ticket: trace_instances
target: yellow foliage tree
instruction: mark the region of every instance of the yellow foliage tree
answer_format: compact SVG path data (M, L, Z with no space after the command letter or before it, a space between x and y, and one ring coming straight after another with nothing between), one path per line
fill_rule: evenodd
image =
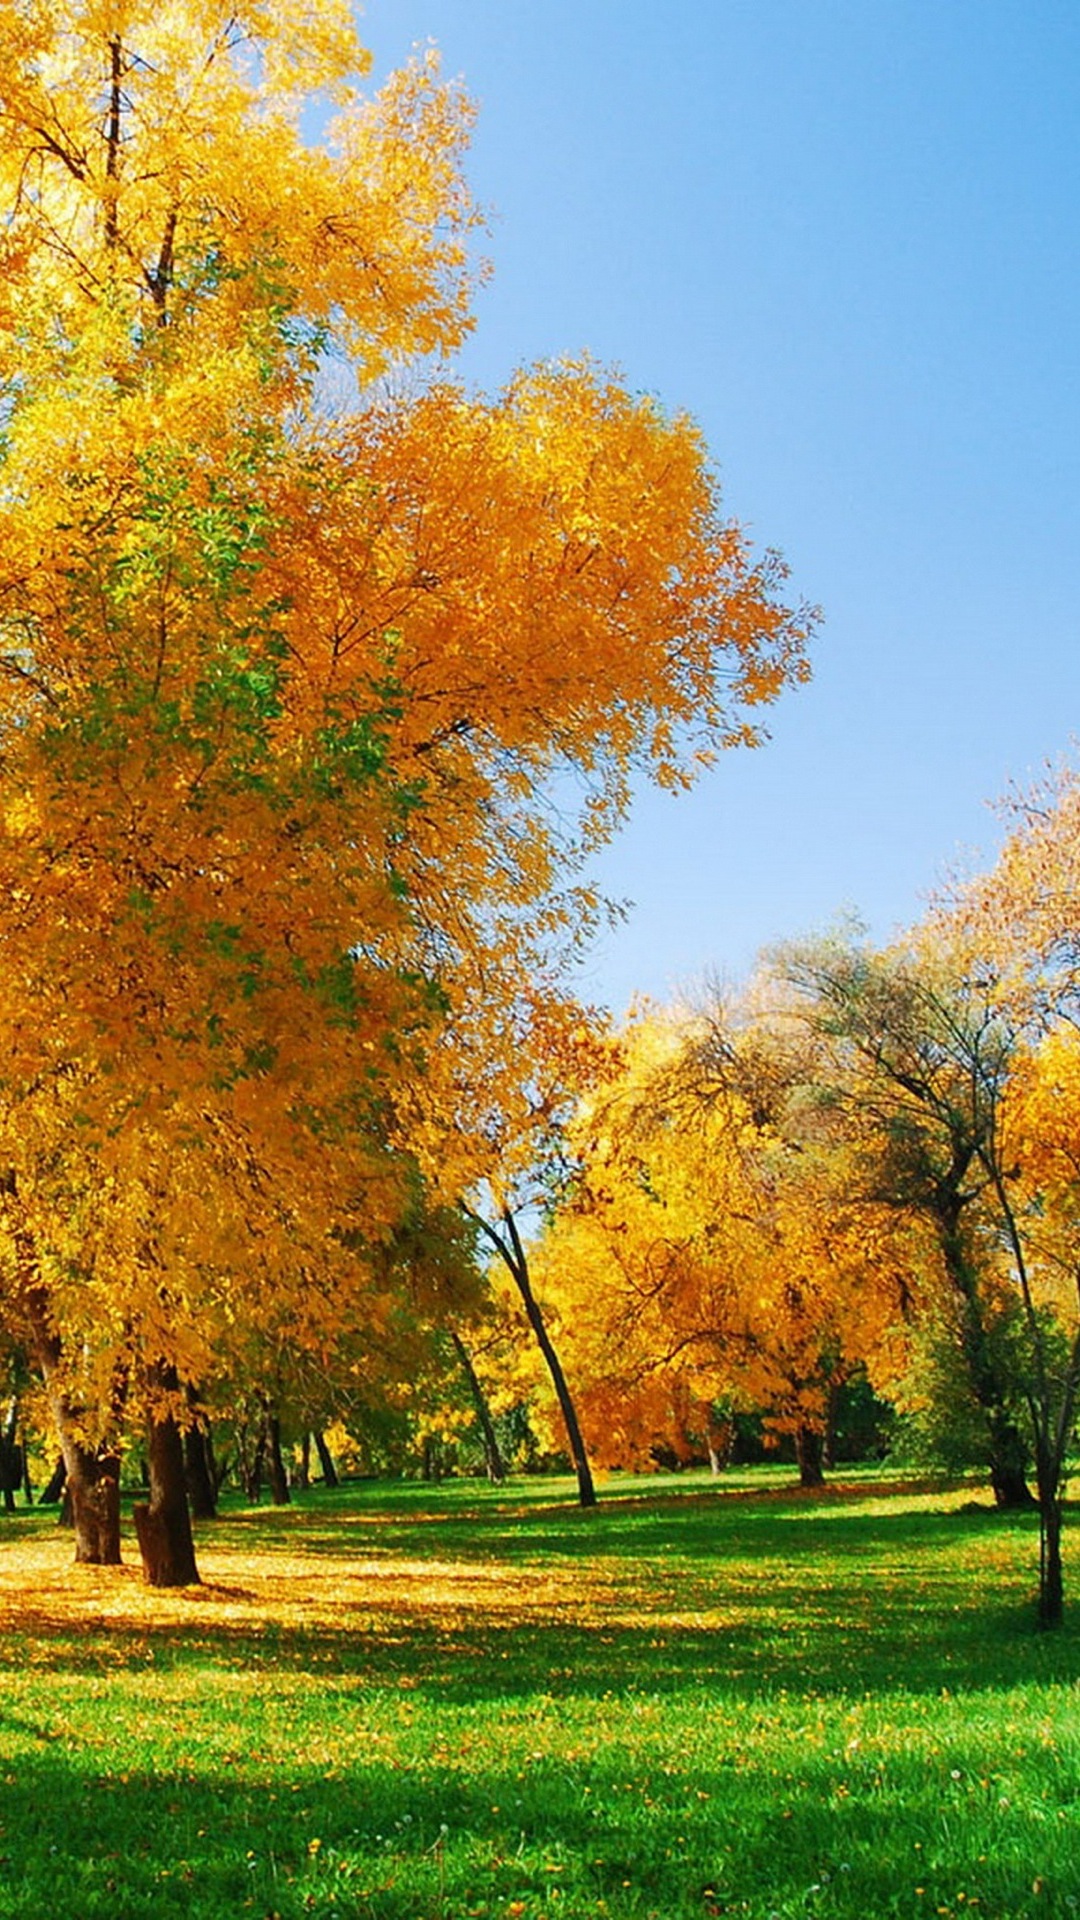
M439 1190L479 1164L455 1148L470 1077L516 1069L509 1007L594 901L573 886L574 857L618 820L635 766L677 783L711 747L754 738L753 710L803 673L807 623L778 599L782 570L722 521L699 435L586 363L535 368L490 402L469 397L444 369L470 324L469 235L477 219L460 170L472 109L429 58L410 64L371 99L357 89L368 63L343 0L283 9L208 0L51 0L0 9L0 942L5 982L1 1165L12 1311L46 1375L71 1477L81 1557L116 1557L115 1449L122 1402L136 1381L151 1413L150 1576L194 1575L186 1543L170 1571L166 1521L186 1389L228 1326L294 1309L305 1339L326 1339L364 1305L365 1261L341 1259L358 1219L369 1247L391 1234L418 1163ZM553 774L569 766L586 784L580 829L566 841L543 797ZM332 352L346 358L356 398L344 414L325 405L319 370ZM314 95L333 113L321 145L304 141L300 114ZM395 399L383 376L411 363L413 398Z
M659 1444L681 1451L688 1420L707 1444L710 1406L717 1401L763 1411L770 1432L793 1435L804 1485L818 1482L832 1395L856 1363L876 1359L888 1341L897 1308L898 1250L888 1217L852 1203L845 1189L845 1144L827 1118L799 1108L815 1064L804 1042L752 1004L738 1012L645 1011L618 1040L607 1085L584 1102L570 1133L581 1171L536 1256L538 1279L557 1306L592 1434L608 1459L642 1458Z

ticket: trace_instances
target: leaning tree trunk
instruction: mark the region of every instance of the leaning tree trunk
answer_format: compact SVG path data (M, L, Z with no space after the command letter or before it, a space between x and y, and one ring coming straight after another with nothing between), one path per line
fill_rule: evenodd
M523 1303L527 1317L547 1366L557 1396L578 1481L579 1505L586 1509L598 1504L588 1456L570 1389L544 1320L543 1313L532 1289L527 1259L513 1214L507 1209L503 1215L505 1236L498 1233L476 1215L472 1215L499 1254L514 1280Z
M323 1477L324 1485L328 1488L337 1488L340 1483L339 1476L322 1431L316 1428L312 1434Z
M468 1385L483 1440L485 1462L488 1479L494 1484L500 1484L506 1480L506 1468L502 1457L487 1401L468 1349L457 1331L450 1328L450 1339L459 1360Z
M133 1516L147 1583L158 1588L199 1584L187 1491L183 1439L175 1416L168 1405L151 1408L148 1438L149 1502L136 1505ZM150 1370L150 1389L169 1394L177 1392L178 1384L174 1369L158 1365Z
M38 1505L53 1505L59 1503L64 1492L67 1476L67 1468L62 1451L52 1473L38 1496Z

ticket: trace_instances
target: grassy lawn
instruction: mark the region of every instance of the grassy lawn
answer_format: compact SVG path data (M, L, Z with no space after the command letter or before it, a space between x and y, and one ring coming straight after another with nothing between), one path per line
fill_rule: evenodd
M235 1510L200 1533L201 1590L150 1596L133 1566L116 1573L70 1567L71 1543L47 1514L0 1515L0 1917L297 1920L677 1919L721 1915L839 1920L968 1915L998 1920L1080 1915L1080 1568L1066 1541L1066 1590L1078 1624L1048 1637L1033 1628L1038 1539L1034 1522L965 1509L973 1497L855 1475L813 1500L772 1469L709 1484L696 1476L608 1482L599 1512L580 1515L567 1482L518 1483L500 1494L474 1483L313 1491L287 1511Z

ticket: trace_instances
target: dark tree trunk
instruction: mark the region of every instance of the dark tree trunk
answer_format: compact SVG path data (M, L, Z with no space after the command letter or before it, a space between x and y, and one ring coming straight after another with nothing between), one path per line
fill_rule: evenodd
M184 1464L188 1498L192 1516L197 1519L208 1520L217 1516L216 1490L206 1428L197 1420L185 1430L183 1437Z
M136 1506L133 1515L147 1583L155 1587L175 1587L199 1584L188 1502L183 1440L179 1426L171 1409L161 1406L152 1408L148 1436L150 1502ZM174 1369L157 1366L151 1370L151 1387L167 1393L175 1393L178 1385Z
M468 1385L483 1440L485 1462L488 1479L494 1484L500 1484L506 1480L506 1468L502 1457L487 1401L467 1347L456 1330L450 1328L450 1339L459 1360Z
M425 1483L438 1482L441 1476L437 1443L428 1435L423 1441L422 1454L421 1476Z
M23 1480L23 1453L17 1442L18 1404L16 1397L12 1396L0 1435L0 1486L3 1490L5 1510L15 1511L15 1495Z
M304 1431L300 1445L300 1458L295 1477L297 1486L302 1490L307 1490L310 1486L310 1471L311 1437L310 1432Z
M479 1224L499 1253L516 1284L531 1326L546 1363L558 1400L577 1477L579 1505L589 1509L598 1503L586 1448L568 1384L531 1285L528 1263L513 1215L508 1209L503 1215L504 1235L497 1233L482 1220Z
M946 1270L960 1302L961 1349L974 1395L986 1419L989 1438L988 1464L995 1501L1000 1509L1025 1509L1036 1504L1026 1482L1028 1455L1023 1438L1008 1411L1006 1385L993 1358L987 1336L983 1305L964 1243L961 1221L964 1199L959 1193L947 1193L939 1199L938 1212Z
M64 1449L67 1471L65 1498L70 1500L71 1524L75 1530L75 1563L95 1565L121 1565L119 1475L119 1455L90 1453L69 1436L65 1438Z
M1014 1422L1004 1415L991 1413L989 1420L990 1438L990 1477L996 1504L1000 1510L1031 1509L1038 1504L1028 1486L1026 1477L1027 1451L1023 1438Z
M265 1419L266 1456L268 1463L272 1500L275 1505L289 1504L291 1499L289 1483L281 1446L281 1425L277 1415L268 1410Z
M800 1484L804 1488L817 1488L824 1484L823 1458L824 1452L824 1435L804 1426L797 1429L795 1435L795 1445Z
M67 1475L66 1463L61 1452L51 1475L42 1490L38 1498L38 1505L51 1505L59 1503L64 1491Z
M336 1468L322 1432L317 1429L312 1433L325 1487L337 1488L340 1483Z

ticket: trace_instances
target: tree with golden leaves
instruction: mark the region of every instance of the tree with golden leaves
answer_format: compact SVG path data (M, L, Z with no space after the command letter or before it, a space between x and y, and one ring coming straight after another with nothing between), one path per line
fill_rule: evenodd
M776 560L757 562L723 519L698 433L584 362L525 370L494 400L472 399L446 371L470 324L469 239L477 218L461 172L472 109L425 57L365 97L365 56L345 0L313 0L301 10L207 0L37 0L0 9L0 944L5 984L0 1115L6 1308L45 1375L71 1478L80 1558L118 1554L114 1462L127 1406L141 1401L157 1437L151 1510L166 1517L176 1499L172 1434L219 1329L274 1310L325 1339L364 1307L365 1262L341 1260L357 1221L369 1246L392 1233L416 1165L438 1169L455 1136L454 1087L442 1041L482 1060L509 1031L499 1009L596 904L574 886L574 858L619 820L636 767L677 783L714 747L755 738L754 710L803 673L807 621L782 606ZM581 832L565 837L544 796L564 768L585 783ZM345 361L355 397L343 413L323 400L329 356ZM305 141L300 115L316 95L334 115L320 144Z
M607 1082L585 1099L569 1133L580 1170L536 1255L538 1280L556 1304L590 1425L609 1460L645 1457L658 1444L681 1449L688 1418L707 1442L710 1405L722 1401L763 1412L769 1433L793 1437L803 1485L818 1484L833 1397L854 1366L878 1357L897 1309L898 1253L887 1219L851 1202L845 1186L846 1144L813 1101L814 1051L801 1031L770 1016L749 992L744 1007L644 1011L618 1039Z

